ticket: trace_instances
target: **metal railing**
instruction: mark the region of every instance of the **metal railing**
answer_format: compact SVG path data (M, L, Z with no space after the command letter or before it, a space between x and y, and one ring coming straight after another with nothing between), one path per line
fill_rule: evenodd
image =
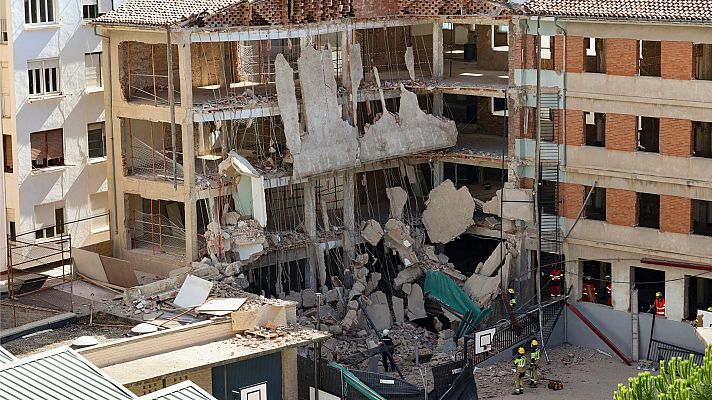
M656 362L663 360L667 362L674 357L680 357L685 360L692 356L693 362L699 365L703 364L704 353L695 351L679 346L667 343L652 338L648 358L650 360Z

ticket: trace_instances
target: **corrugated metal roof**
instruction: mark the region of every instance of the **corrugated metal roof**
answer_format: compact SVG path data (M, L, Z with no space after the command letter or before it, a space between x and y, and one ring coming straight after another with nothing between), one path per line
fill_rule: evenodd
M73 350L65 347L24 358L0 366L0 399L15 400L34 400L39 399L68 400L84 399L101 400L115 400L136 399L135 395L103 373L99 369Z
M8 351L1 346L0 347L0 365L6 364L12 362L16 360L16 357L14 356Z
M188 380L179 383L149 394L147 394L139 398L139 400L217 400L217 399L192 382Z

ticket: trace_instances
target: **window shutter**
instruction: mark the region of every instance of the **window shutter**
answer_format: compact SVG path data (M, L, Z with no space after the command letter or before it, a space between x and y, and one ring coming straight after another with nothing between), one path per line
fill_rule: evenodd
M46 136L45 132L35 132L31 134L31 150L32 160L36 161L47 158L46 150L47 146Z
M48 151L47 158L50 159L63 158L63 137L61 128L55 130L47 131L47 153Z

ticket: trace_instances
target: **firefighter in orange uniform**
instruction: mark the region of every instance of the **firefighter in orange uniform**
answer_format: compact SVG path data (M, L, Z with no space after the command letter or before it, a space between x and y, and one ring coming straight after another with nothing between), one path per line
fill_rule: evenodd
M655 315L659 317L665 317L665 300L661 291L656 293L656 298L652 306L651 305L651 309L655 309L654 310Z
M612 284L611 277L610 275L606 275L605 280L607 281L606 286L606 303L607 305L612 306Z
M584 279L582 298L583 301L589 302L596 303L597 289L592 281L590 276L585 276Z
M550 294L551 298L553 298L561 296L561 280L563 274L559 266L554 266L550 273L551 284L550 285Z

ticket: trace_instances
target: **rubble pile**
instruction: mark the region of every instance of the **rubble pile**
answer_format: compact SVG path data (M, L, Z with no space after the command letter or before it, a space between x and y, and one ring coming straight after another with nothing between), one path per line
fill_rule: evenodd
M224 223L222 227L216 222L212 222L207 225L207 229L204 235L207 243L208 254L219 254L223 252L232 252L237 254L240 260L249 260L250 258L259 256L264 249L263 245L266 239L263 228L256 220L252 219L241 220L239 214L235 212L226 212L223 218Z

